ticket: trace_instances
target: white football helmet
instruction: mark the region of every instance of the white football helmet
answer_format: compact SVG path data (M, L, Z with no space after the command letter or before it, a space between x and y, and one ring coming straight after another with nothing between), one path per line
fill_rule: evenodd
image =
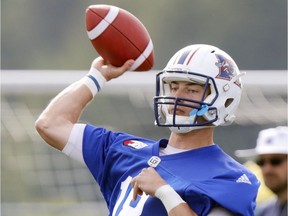
M241 76L245 74L240 72L234 60L228 54L216 47L202 44L188 46L180 50L172 57L163 71L157 74L156 81L156 95L154 98L154 108L156 123L159 126L169 127L171 131L178 133L186 133L196 129L231 124L235 118L235 112L239 104L242 90ZM201 100L192 100L188 98L177 97L171 96L170 84L174 81L183 81L203 85L204 89L203 95ZM190 116L176 115L176 110L182 107L188 107L191 109ZM168 110L172 105L173 109Z

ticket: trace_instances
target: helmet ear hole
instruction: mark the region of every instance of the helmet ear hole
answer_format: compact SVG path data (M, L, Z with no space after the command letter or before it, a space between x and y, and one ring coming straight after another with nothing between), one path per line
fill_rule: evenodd
M226 100L225 103L225 108L226 108L232 103L234 99L232 98L230 98Z

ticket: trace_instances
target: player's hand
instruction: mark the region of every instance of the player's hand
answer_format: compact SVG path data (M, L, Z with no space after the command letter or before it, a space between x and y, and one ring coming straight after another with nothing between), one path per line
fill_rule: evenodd
M137 195L141 195L140 196L144 193L149 195L154 196L157 189L163 185L167 184L162 177L158 174L154 168L150 167L148 168L144 168L137 176L132 179L131 183L133 187L134 191L132 200L135 201L137 197Z
M120 76L125 72L130 69L134 62L135 61L131 59L126 61L121 67L116 67L112 65L107 62L101 57L98 57L93 61L91 66L95 68L99 71L100 71L107 81L112 80L110 79L116 78Z

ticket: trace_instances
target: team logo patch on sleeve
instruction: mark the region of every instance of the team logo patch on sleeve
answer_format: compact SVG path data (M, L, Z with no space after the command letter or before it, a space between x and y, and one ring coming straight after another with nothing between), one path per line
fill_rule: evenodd
M148 146L148 145L140 141L136 140L127 140L123 142L124 147L125 146L128 146L135 149L140 149L145 147Z

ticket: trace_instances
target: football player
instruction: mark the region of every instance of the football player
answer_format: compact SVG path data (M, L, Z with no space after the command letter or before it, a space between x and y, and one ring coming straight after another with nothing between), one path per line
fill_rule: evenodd
M87 76L71 85L54 98L36 121L36 129L47 143L71 157L83 162L88 168L99 185L109 208L109 215L128 216L177 215L181 216L192 215L253 215L259 182L253 174L225 153L213 140L213 131L216 126L231 124L235 118L234 114L239 103L242 89L241 74L232 58L225 52L214 46L200 44L188 46L178 51L170 60L165 68L156 77L156 95L154 99L154 108L156 124L161 127L168 127L171 131L170 138L157 141L143 138L120 132L115 132L89 124L77 123L80 115L89 102L98 94L105 82L118 77L130 68L134 61L130 59L120 67L115 67L109 64L99 57L94 60Z

